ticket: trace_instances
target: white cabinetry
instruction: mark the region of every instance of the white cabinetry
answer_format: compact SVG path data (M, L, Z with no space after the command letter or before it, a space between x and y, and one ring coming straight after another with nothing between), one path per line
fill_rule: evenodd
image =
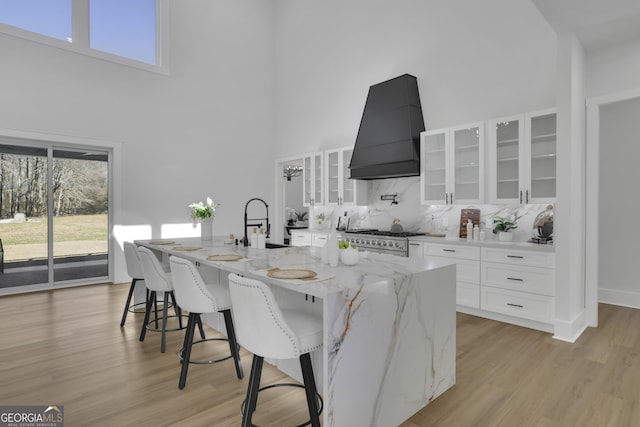
M488 124L489 187L489 198L492 203L554 203L556 195L556 111L551 109L537 112L491 120Z
M474 123L472 124L423 132L421 134L421 204L467 204L482 203L484 199L484 123Z
M555 258L554 254L533 251L487 248L482 248L481 279L481 308L485 310L544 323L554 323L555 297Z
M322 151L317 153L309 153L304 156L303 169L303 206L321 205L324 203L323 198L323 155Z
M291 246L311 246L312 234L308 232L304 231L300 231L292 230L291 233L291 237L290 242Z
M332 205L336 206L343 205L366 205L366 181L350 179L349 165L353 151L353 146L325 151L326 202L327 205Z
M328 234L327 232L313 232L309 230L305 229L306 230L292 230L291 235L291 246L311 246L320 247L324 246L327 240Z
M456 267L456 301L459 311L471 314L551 332L555 318L555 253L544 250L524 248L513 248L497 244L436 243L419 241L410 241L410 257L418 257L420 252L426 260L442 263L454 263Z
M424 258L428 260L455 263L456 267L456 301L457 305L467 306L478 309L480 308L480 247L470 247L459 245L454 245L423 243L423 250Z

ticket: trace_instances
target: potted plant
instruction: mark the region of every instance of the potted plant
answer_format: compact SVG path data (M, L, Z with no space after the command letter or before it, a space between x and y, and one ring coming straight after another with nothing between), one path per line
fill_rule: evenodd
M498 240L503 241L512 241L513 237L512 233L510 231L518 227L516 223L517 218L513 217L505 217L497 216L493 218L493 234L498 234Z
M338 241L340 252L340 259L344 265L354 265L358 263L359 258L359 254L357 248L349 243L350 242L343 240Z
M297 219L297 223L299 224L303 224L305 221L308 213L307 211L304 211L300 212L295 212L296 217Z
M208 196L205 203L201 202L189 204L190 211L190 217L195 228L197 223L201 223L201 236L202 240L212 240L213 236L213 221L215 217L216 208L220 205L216 203Z

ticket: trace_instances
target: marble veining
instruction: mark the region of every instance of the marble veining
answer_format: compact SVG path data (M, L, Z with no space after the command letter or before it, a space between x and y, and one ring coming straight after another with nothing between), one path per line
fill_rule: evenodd
M455 267L451 265L442 266L426 261L373 253L363 257L358 265L331 267L322 263L318 252L306 247L266 250L223 246L221 242L202 243L199 239L178 239L179 244L203 246L203 251L178 252L169 247L154 246L145 241L135 242L154 249L159 256L174 255L197 261L202 269L217 271L221 281L230 272L256 278L291 294L286 300L290 304L297 302L304 310L309 308L299 294L316 296L321 301L325 340L319 357L313 367L325 401L324 425L339 427L377 426L384 427L400 424L455 384ZM275 267L284 268L303 267L334 277L330 279L294 285L289 282L259 275L257 271ZM221 263L206 260L209 254L237 252L251 261Z

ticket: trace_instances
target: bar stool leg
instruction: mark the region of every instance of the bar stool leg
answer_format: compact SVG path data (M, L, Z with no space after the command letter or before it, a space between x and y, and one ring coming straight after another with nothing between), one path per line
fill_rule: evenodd
M134 278L133 277L130 287L123 314L120 325L122 328L125 324L130 305L136 283L138 279Z
M308 352L299 356L305 389L312 427L320 427L320 423L318 414L317 397L317 392L310 355Z
M238 379L243 379L243 371L242 366L240 361L240 357L238 349L237 338L236 340L235 330L230 310L224 310L222 312L224 316L225 324L227 332L228 341L230 349L230 352L233 357L235 365L237 375Z
M164 353L166 348L166 333L168 313L167 307L168 307L169 300L169 296L167 292L164 292L163 305L164 303L163 318L161 333L162 338L161 339L161 352Z
M252 427L251 417L256 408L263 362L263 357L254 355L252 365L246 399L246 407L243 416L242 427Z
M195 313L190 313L185 334L185 341L183 351L183 356L181 372L179 382L179 389L183 389L185 387L193 341L196 323L197 323L200 315Z
M201 316L198 316L198 325L201 338L202 340L206 339L205 333L203 328L202 319L201 321Z
M147 302L145 312L145 317L142 326L139 341L144 341L147 329L147 325L149 322L150 314L153 303L154 302L156 297L156 293L155 291L151 291L149 297L147 298Z
M173 304L175 313L178 318L179 324L179 328L183 329L182 313L181 309L176 303L174 291L171 291L170 294Z

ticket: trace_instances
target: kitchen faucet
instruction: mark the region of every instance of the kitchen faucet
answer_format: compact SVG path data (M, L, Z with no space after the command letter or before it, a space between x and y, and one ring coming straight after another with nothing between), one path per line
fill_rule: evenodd
M243 244L245 247L249 245L249 241L247 231L247 227L262 227L263 223L249 223L249 221L259 221L266 220L266 233L265 238L269 238L270 230L269 218L268 209L268 205L263 199L257 198L253 198L246 202L244 216L244 233ZM258 201L265 205L266 217L262 218L248 218L248 212L247 214L249 204L254 201Z

